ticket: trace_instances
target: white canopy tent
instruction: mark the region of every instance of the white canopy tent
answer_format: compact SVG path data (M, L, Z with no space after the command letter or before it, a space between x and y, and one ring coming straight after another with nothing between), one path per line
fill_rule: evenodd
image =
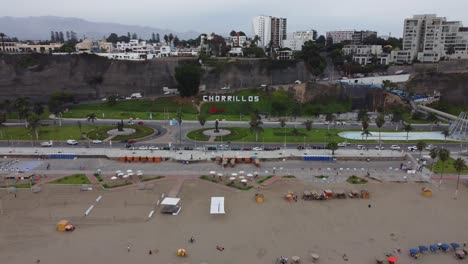
M211 197L211 201L210 214L225 214L224 205L224 197Z
M176 198L166 197L161 203L161 205L171 205L175 206L176 205L180 202L180 198Z
M175 198L167 197L163 199L162 203L160 204L164 206L161 211L161 212L167 214L178 215L181 209L180 202L180 198Z

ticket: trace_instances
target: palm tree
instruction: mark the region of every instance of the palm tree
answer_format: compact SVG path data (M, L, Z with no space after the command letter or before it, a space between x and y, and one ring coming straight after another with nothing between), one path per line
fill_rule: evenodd
M327 149L330 149L332 151L332 155L334 155L334 151L338 149L338 144L335 142L331 142L327 144Z
M444 130L440 133L442 133L444 137L444 141L446 142L447 137L449 137L451 135L449 131L450 130L445 129L447 130Z
M205 116L200 114L199 116L198 114L198 120L200 124L202 127L204 126L206 122L206 118Z
M406 139L407 142L409 137L409 132L413 130L413 128L410 123L404 125L404 130L407 134Z
M182 135L181 130L183 114L181 110L179 110L176 114L176 119L178 123L179 129L179 143L181 146L181 137Z
M2 51L5 52L5 49L4 38L6 35L5 34L0 32L0 36L2 47Z
M39 128L41 124L40 123L40 117L36 114L32 113L34 114L29 115L27 119L28 124L29 128L35 135L35 139L38 140L39 138L38 128Z
M360 109L357 116L357 121L362 121L366 120L367 121L369 120L369 116L367 110L365 109Z
M305 127L307 131L311 131L313 123L313 121L311 120L306 120L304 123Z
M378 126L379 132L379 149L381 149L381 128L385 123L384 115L383 114L379 114L375 121L377 128Z
M249 122L250 126L250 131L256 135L256 141L258 141L258 134L262 132L263 132L263 128L261 126L263 123L260 118L259 119L256 115L252 115L251 117L251 121Z
M31 102L30 104L29 98L25 97L20 97L15 100L14 105L15 108L18 113L19 120L20 119L26 120L25 121L25 125L27 128L27 119L30 114Z
M402 114L400 110L394 110L392 113L392 117L391 122L395 124L396 124L395 131L399 131L398 130L399 125L402 120L403 119Z
M436 121L438 120L437 115L433 114L435 113L430 112L427 118L427 120L431 122L431 131L433 130L433 126Z
M431 149L429 154L432 160L431 168L431 172L433 169L433 165L435 160L438 156L438 149L436 148L432 148L434 149Z
M465 169L466 165L465 160L461 158L459 158L454 162L454 166L458 174L457 180L457 184L456 188L455 197L457 197L459 187L460 173Z
M450 150L443 148L441 149L440 149L438 153L439 159L442 163L442 168L441 172L440 181L439 185L441 185L442 181L442 179L445 167L445 162L449 159L450 155Z
M286 126L286 119L282 118L279 120L280 127L283 128Z
M418 141L417 145L416 145L419 152L420 152L419 155L419 159L421 159L422 152L426 146L427 144L423 141Z
M367 131L366 135L367 134L370 134L368 130L369 125L368 120L362 120L362 129L363 131ZM364 136L364 133L360 134Z
M335 119L335 115L330 113L327 113L326 116L325 120L328 122L328 129L329 131L330 127L331 122Z
M365 137L367 141L369 135L372 135L369 131L368 129L364 129L362 133L361 132L362 137L366 136Z

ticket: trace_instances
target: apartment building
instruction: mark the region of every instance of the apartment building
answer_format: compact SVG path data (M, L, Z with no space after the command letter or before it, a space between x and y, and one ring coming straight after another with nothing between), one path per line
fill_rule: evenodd
M354 31L354 34L353 32L352 37L351 44L356 45L363 45L365 39L371 36L377 36L377 32L376 31L362 30L360 31Z
M242 47L244 43L245 43L247 42L247 38L245 34L246 33L240 32L235 32L235 34L231 34L229 38L229 41L232 47Z
M252 21L253 32L253 36L258 36L260 39L258 43L258 47L266 47L271 42L273 47L276 48L281 47L284 39L285 41L287 34L287 18L280 18L269 16L255 16Z
M306 31L298 31L294 32L284 40L283 41L282 47L285 48L289 48L294 51L298 51L302 50L302 47L306 41L314 41L314 38L317 34L315 30L308 30Z
M333 44L340 43L344 41L352 41L355 30L343 30L339 31L332 31L326 32L326 37L327 39L331 38L333 43Z
M402 50L396 55L401 59L396 62L403 63L411 63L414 59L424 63L432 63L437 62L442 59L455 59L468 58L468 28L464 27L460 21L449 21L444 17L438 17L434 14L426 14L422 15L415 15L411 18L404 19L403 40Z
M345 45L342 50L344 56L352 55L352 61L364 65L375 63L378 64L387 65L394 61L395 53L393 50L391 53L384 53L382 46L378 45Z
M143 53L155 53L155 50L153 45L145 43L147 42L145 41L140 41L136 39L131 39L128 43L124 42L117 42L116 45L116 50L120 52L124 52Z

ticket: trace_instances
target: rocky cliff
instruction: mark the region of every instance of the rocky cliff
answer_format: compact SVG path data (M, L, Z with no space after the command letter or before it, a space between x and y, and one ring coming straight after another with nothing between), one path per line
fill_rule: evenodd
M175 68L182 63L196 63L194 58L168 58L141 62L112 60L92 55L49 55L33 54L31 55L4 55L0 57L0 98L12 98L20 96L28 96L35 99L46 99L51 93L61 91L71 93L82 99L89 99L102 97L111 94L129 95L134 92L141 92L148 96L162 93L162 87L176 87L176 81L174 77ZM202 78L202 84L206 85L206 90L218 90L227 84L232 88L243 87L255 87L261 84L280 84L291 83L297 80L308 80L313 78L307 71L302 62L287 62L251 59L211 59L204 64L205 73Z

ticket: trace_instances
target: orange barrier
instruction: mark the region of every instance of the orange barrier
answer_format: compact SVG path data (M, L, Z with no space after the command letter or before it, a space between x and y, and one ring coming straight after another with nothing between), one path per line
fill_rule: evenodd
M148 163L152 163L153 161L153 157L148 157Z
M236 161L238 163L242 163L242 158L237 158Z
M155 163L160 163L161 162L161 158L157 157L155 158L154 159Z
M149 159L146 157L142 157L140 158L141 162L145 162Z
M251 159L249 158L245 158L245 163L251 163Z
M119 160L121 162L126 162L126 157L120 157Z
M139 158L137 157L133 157L133 162L138 162Z

